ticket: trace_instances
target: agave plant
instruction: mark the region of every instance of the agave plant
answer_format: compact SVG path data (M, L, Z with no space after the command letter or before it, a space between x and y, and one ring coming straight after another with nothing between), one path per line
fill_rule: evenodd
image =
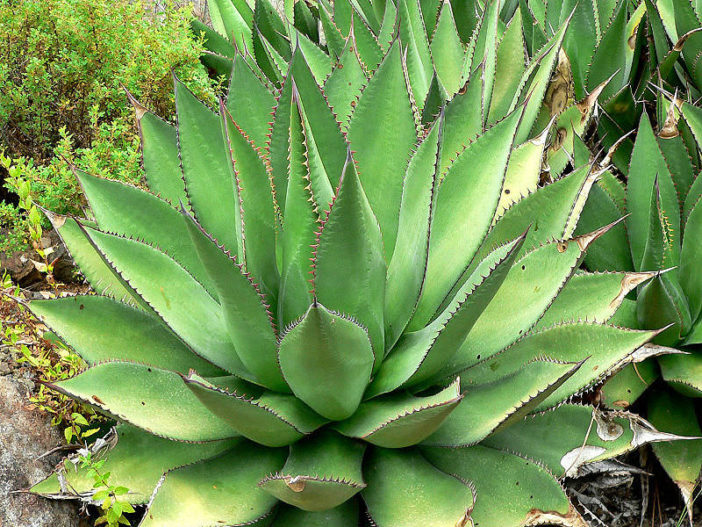
M328 80L320 84L302 44L294 49L279 89L260 75L244 54L234 55L229 96L216 111L206 107L176 80L177 125L164 122L134 101L141 132L148 191L77 172L92 213L87 221L47 213L97 294L29 303L30 309L90 365L83 373L50 387L89 404L120 422L111 435L94 446L113 482L129 489L130 503L147 505L142 527L231 525L434 526L587 525L566 496L559 479L578 474L583 464L606 459L650 441L675 439L627 411L605 412L572 400L623 367L662 350L648 344L661 330L635 330L607 324L631 289L656 276L655 272L584 273L577 270L589 246L612 228L611 224L574 237L574 230L598 172L588 163L542 188L537 187L549 126L530 140L556 61L562 30L537 62L526 69L502 120L490 123L489 100L495 100L494 46L487 46L464 86L423 125L413 99L402 37L397 34L369 78L362 69L350 34ZM67 460L54 475L32 487L33 492L52 497L93 497L92 480ZM345 86L360 81L359 96L349 97ZM347 126L337 122L328 100L338 115L348 111Z
M702 139L702 110L677 98L670 101L660 97L662 118L656 132L645 113L639 125L631 158L626 189L613 174L607 173L591 193L581 220L581 229L612 216L627 214L626 224L616 228L595 243L586 258L586 264L591 270L624 269L642 271L662 270L654 279L638 288L636 300L626 300L617 316L622 323L635 327L669 327L654 339L655 343L683 350L688 354L674 354L627 368L603 387L605 403L612 407L626 408L639 398L648 387L660 377L675 391L658 388L647 396L648 416L656 424L678 432L698 436L702 435L693 400L702 396L702 373L700 369L702 336L702 283L700 279L700 241L702 237L702 179L698 176L679 129L681 113L697 138ZM654 450L663 466L682 491L691 518L693 493L702 465L702 441L692 441L683 446L679 444L655 445Z

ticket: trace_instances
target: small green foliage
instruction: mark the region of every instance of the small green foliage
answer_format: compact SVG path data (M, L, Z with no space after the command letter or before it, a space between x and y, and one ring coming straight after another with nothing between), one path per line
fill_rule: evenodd
M105 459L94 460L92 452L86 449L80 451L78 459L82 469L86 469L88 474L94 481L93 486L95 490L91 500L100 506L100 515L95 521L94 526L105 525L109 527L116 527L120 525L131 525L124 514L136 511L125 497L129 493L129 489L123 486L113 485L109 480L111 472L101 472L105 463Z

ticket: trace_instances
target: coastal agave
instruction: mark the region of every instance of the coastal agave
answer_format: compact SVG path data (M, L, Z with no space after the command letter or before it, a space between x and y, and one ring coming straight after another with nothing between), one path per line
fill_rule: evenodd
M589 246L617 225L600 226L576 237L573 233L598 171L586 163L544 187L537 187L550 124L541 129L538 121L565 25L521 74L501 119L490 121L490 102L498 91L495 46L486 45L456 95L438 105L435 118L423 123L408 84L410 56L400 34L393 37L373 73L361 69L353 36L348 36L327 80L321 84L299 39L277 89L242 53L234 56L228 98L212 111L175 80L176 126L161 120L133 99L140 127L148 191L76 172L91 209L87 220L47 214L97 294L29 302L29 309L90 365L83 373L50 387L92 405L120 423L92 448L113 482L129 489L128 501L147 505L142 527L236 525L274 526L435 526L586 525L561 488L560 478L579 475L582 465L615 456L647 442L675 439L628 411L604 411L572 400L619 369L665 350L647 343L661 331L628 329L607 323L633 288L656 276L655 272L585 273L577 270ZM51 497L92 499L93 481L69 459L31 491ZM588 118L597 92L576 108ZM349 96L347 85L360 82L357 95Z
M611 407L626 408L641 396L646 389L660 377L675 391L658 387L647 396L648 417L656 424L681 433L698 436L702 435L693 400L702 396L701 344L702 340L702 283L700 279L700 251L702 236L702 183L679 130L682 116L698 140L702 140L702 110L676 98L669 100L661 96L659 101L659 126L655 132L648 114L641 117L630 162L626 188L611 173L607 173L591 193L581 219L581 229L612 216L628 215L625 225L616 228L594 244L584 262L592 270L623 269L641 271L662 270L652 281L639 287L635 300L626 300L617 315L621 323L634 327L670 327L654 339L655 343L684 350L687 354L672 354L625 369L603 387L604 402ZM693 490L702 467L702 441L691 441L684 446L673 444L654 446L654 451L667 472L680 488L691 516Z

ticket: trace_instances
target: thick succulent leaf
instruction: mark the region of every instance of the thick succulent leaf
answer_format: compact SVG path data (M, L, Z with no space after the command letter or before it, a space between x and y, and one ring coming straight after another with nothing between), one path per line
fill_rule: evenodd
M149 306L119 274L109 263L95 245L82 226L74 218L56 215L45 210L45 214L66 246L71 256L94 291L98 294L113 298L118 301L148 311L152 310Z
M600 388L601 400L608 408L617 409L626 409L634 403L660 375L656 361L652 359L644 362L629 364L612 377Z
M433 317L440 305L471 261L491 225L499 200L515 132L521 119L521 112L517 111L477 138L452 164L439 187L431 227L425 285L415 313L409 328L415 330L425 326ZM460 244L454 244L457 238L462 240ZM477 172L474 167L481 167Z
M573 80L575 96L578 100L586 96L586 90L587 72L599 37L598 33L599 27L596 10L594 8L595 4L588 2L578 2L574 0L566 0L561 7L561 17L574 9L570 26L564 37L563 48L569 58Z
M328 10L320 3L319 9L318 9L321 21L321 24L330 54L339 57L341 54L345 46L345 40L348 35L348 27L342 32L340 28L332 18ZM336 2L333 8L336 9Z
M291 50L285 27L285 23L282 21L276 8L269 0L259 0L255 2L253 21L254 25L282 58L289 62L291 55Z
M492 382L517 370L519 365L543 356L560 361L586 361L585 365L571 376L564 384L538 406L538 409L550 408L567 399L573 394L580 393L632 360L632 354L655 335L656 331L641 331L591 323L574 323L558 325L529 334L501 352L477 364L466 371L462 376L471 383Z
M324 86L324 91L328 101L337 118L342 125L342 129L348 128L349 122L356 100L360 96L363 86L368 82L353 44L353 39L349 38L330 75L326 80Z
M690 128L700 148L702 149L702 110L699 108L687 102L683 102L681 108L682 115Z
M598 227L604 222L613 222L625 215L626 211L626 192L624 186L610 171L605 171L591 189L575 232L581 234L592 230ZM586 267L592 271L604 271L633 270L634 266L627 236L626 224L622 223L615 226L593 244L589 249L585 259Z
M421 119L422 124L426 126L429 123L433 122L441 112L442 108L449 96L446 89L435 72L432 78L429 90L423 108Z
M212 294L214 294L213 284L193 248L188 235L185 221L175 208L166 202L149 193L132 186L116 181L98 178L77 170L76 176L87 199L97 224L102 231L139 240L150 245L156 245L183 267Z
M266 144L269 131L270 114L275 104L275 98L266 85L251 68L242 55L237 53L234 58L234 62L228 92L226 106L233 119L245 132L257 147L261 148Z
M437 25L432 37L430 48L434 67L439 78L448 93L452 95L458 91L462 82L460 69L456 66L463 63L464 49L457 29L449 0L444 0L441 7Z
M584 273L575 275L565 286L534 328L544 328L560 322L583 320L599 322L606 322L612 317L628 294L639 285L655 276L657 272L626 273L622 272L610 272L606 273Z
M384 324L383 317L386 268L383 252L383 240L374 212L368 200L349 152L335 200L319 233L313 261L314 275L314 292L319 301L330 309L353 316L367 329L376 358L375 369L379 367L384 351Z
M637 415L622 411L614 412L603 412L593 407L570 404L564 404L553 410L533 415L500 431L484 440L483 445L507 451L518 452L531 459L538 459L558 477L566 476L571 477L577 476L584 464L612 458L637 448L644 444L657 441L668 441L685 438L656 430L652 425Z
M29 303L29 308L35 315L67 344L71 347L90 365L110 360L122 360L139 362L175 371L186 372L191 368L207 376L224 375L223 371L195 354L157 318L145 312L103 296L87 295L57 299L49 301L37 300Z
M298 92L308 126L311 131L318 149L324 169L332 185L337 186L346 160L347 145L336 120L323 93L318 86L302 53L296 50L290 63L290 71L288 75L294 80L294 85Z
M190 27L196 37L202 37L205 49L200 58L203 63L206 67L211 67L210 59L213 57L218 57L223 65L226 60L230 64L228 69L215 69L217 74L228 76L231 72L232 58L237 52L236 46L227 38L221 33L214 29L197 18L193 17L190 22Z
M493 224L514 204L537 190L541 174L543 153L550 128L547 127L541 135L515 148L510 155L502 191L493 222Z
M253 20L253 12L245 0L239 0L235 2L229 0L208 0L208 6L213 28L220 34L232 40L239 50L252 49L251 39Z
M295 323L282 337L278 354L278 362L286 381L295 395L321 415L332 420L342 420L352 415L360 403L371 376L374 361L374 357L368 332L355 321L330 311L315 301L300 321Z
M99 364L89 368L77 376L47 386L95 407L106 413L155 435L183 441L209 441L234 437L238 435L229 425L210 412L183 384L178 373L135 363L118 361Z
M175 91L177 118L178 145L188 201L196 217L209 233L231 251L239 251L236 229L231 227L239 224L239 209L234 182L230 173L231 169L218 115L198 100L180 81L176 80ZM213 207L211 203L219 203L218 207Z
M439 428L461 399L458 378L453 383L443 390L431 396L417 397L407 394L398 393L364 402L351 418L335 425L336 430L347 436L361 439L376 445L387 448L402 448L419 443Z
M367 392L367 396L373 396L391 391L402 385L409 386L420 384L433 376L455 354L475 323L497 292L514 264L524 238L523 236L497 249L483 260L442 313L430 324L421 330L404 334L388 356Z
M348 137L355 151L354 159L358 162L359 176L371 207L376 214L383 237L385 259L389 260L394 248L396 238L404 172L413 146L416 141L415 123L402 66L402 53L399 42L395 42L364 90L351 118Z
M378 526L389 527L464 527L470 524L470 516L473 508L474 498L472 488L463 480L441 471L432 465L416 450L373 449L364 467L368 485L363 494L370 516Z
M135 241L103 233L93 229L88 229L90 237L99 249L120 272L123 279L127 281L177 335L181 338L198 354L223 369L239 375L249 376L237 355L226 328L226 324L220 306L188 272L162 252L148 245ZM154 274L153 269L159 269L159 273Z
M281 281L279 293L278 314L279 325L284 326L303 315L312 300L310 280L311 276L310 258L312 254L312 247L316 240L315 231L318 227L319 215L311 185L308 150L305 140L301 110L296 91L288 109L278 107L276 115L287 110L289 117L289 129L286 133L289 151L286 163L287 181L283 187L286 192L283 209L282 232L279 237L281 265ZM287 82L283 94L287 88Z
M629 215L627 219L627 228L635 267L639 270L654 270L640 268L646 251L646 246L649 239L650 223L649 218L657 212L651 210L652 202L657 180L660 194L660 208L668 228L666 230L670 237L669 243L672 250L679 253L680 241L680 208L675 188L669 170L657 144L649 118L644 113L641 119L631 160L627 189L627 204Z
M702 439L688 441L677 441L653 444L652 449L664 469L680 490L688 513L690 524L693 523L692 509L695 496L695 491L702 466ZM658 428L668 432L686 436L702 436L702 432L696 415L694 403L690 399L668 391L657 391L648 398L647 414L652 424Z
M279 277L276 266L275 253L276 221L272 187L260 149L254 145L244 131L231 117L223 105L221 109L223 131L231 158L231 175L237 186L237 194L240 211L240 223L236 227L241 238L239 258L247 272L251 273L259 282L262 292L268 296L270 302L274 304L277 300Z
M588 244L594 236L574 238L568 241L548 243L528 253L513 265L499 290L473 327L460 349L441 371L444 375L449 376L493 355L525 334L537 322L576 269ZM527 359L513 364L517 366L525 363ZM544 273L543 269L549 269L549 273Z
M443 141L440 173L442 177L450 166L476 136L483 131L484 110L483 95L484 90L483 75L484 69L482 65L477 68L458 92L447 104L445 110L444 141Z
M383 52L373 32L354 8L352 20L353 40L359 57L367 72L375 71L383 57Z
M177 136L175 127L148 111L132 97L128 95L135 109L139 129L142 160L147 185L151 192L174 204L187 201L184 184L181 175L180 161L178 153Z
M520 144L530 138L530 133L540 111L542 100L550 82L552 72L557 62L558 54L569 23L569 19L563 23L559 29L544 47L538 56L533 59L525 70L510 106L510 111L515 109L521 103L526 101L523 118L520 123L515 140L515 144ZM537 133L542 131L537 129Z
M274 447L289 445L323 425L326 421L293 396L270 392L262 392L255 387L240 382L219 386L191 372L184 379L185 385L204 406L236 430L241 435L259 444Z
M666 357L661 357L658 359L663 379L678 391L688 397L698 398L702 397L702 355L697 350L691 351L689 355L673 355Z
M417 304L424 282L428 249L429 233L434 192L438 183L438 174L443 138L443 115L433 126L412 157L406 172L399 215L398 234L394 251L387 270L384 317L385 321L386 349L391 349L400 337L411 317Z
M359 506L357 500L349 500L338 507L324 511L314 512L304 511L296 507L281 505L279 508L274 521L271 527L357 527L359 522Z
M101 449L93 455L93 460L105 460L101 470L105 473L109 472L111 484L125 487L130 490L125 497L131 504L147 504L163 473L178 467L214 457L234 447L240 439L212 441L199 444L193 444L162 438L125 424L119 424L114 431L115 435L105 438L108 443L117 442L106 451ZM53 498L63 498L78 497L89 500L95 492L94 485L95 481L88 469L69 457L56 472L30 489L34 493Z
M521 11L517 10L507 26L497 48L495 75L495 80L487 118L487 123L492 123L504 117L508 112L512 97L517 88L525 68L525 46L522 34L522 22Z
M666 268L671 269L679 264L680 254L680 242L673 233L666 211L662 208L660 186L656 177L652 191L649 210L647 239L639 269L648 270ZM675 278L678 274L676 268L669 276Z
M498 429L506 426L522 418L558 388L580 368L582 363L565 363L538 359L525 364L521 369L488 383L473 385L468 371L468 382L464 382L463 399L439 429L425 440L424 444L429 445L459 447L474 445Z
M479 19L479 12L480 8L479 3L475 0L450 0L452 11L454 15L459 33L463 42L466 43L469 41Z
M451 449L431 447L423 448L422 452L427 459L439 469L473 483L478 497L472 515L475 525L482 527L518 527L524 525L554 524L575 527L588 527L586 523L569 501L564 490L553 474L547 468L532 460L511 452L478 445L469 448Z
M377 38L380 46L385 54L392 43L392 39L396 32L396 24L398 20L397 16L398 12L394 2L387 2L386 0L381 27ZM375 4L379 5L380 3Z
M603 36L596 49L587 76L587 86L591 90L610 76L612 72L616 72L612 80L603 93L603 97L606 101L615 94L626 84L628 77L625 67L629 45L628 39L629 35L625 36L627 23L627 6L625 2L617 2L617 8L608 26L603 32Z
M686 298L678 281L668 273L664 275L659 275L640 289L637 300L637 317L641 327L664 327L668 328L656 337L656 343L667 346L675 346L687 332L691 325L690 313Z
M493 226L475 257L481 260L495 247L515 238L528 229L523 251L538 244L546 243L554 239L565 239L571 237L590 190L598 174L590 172L590 167L585 166L523 198L509 208Z
M340 506L365 487L361 468L365 446L362 442L349 439L330 431L325 431L314 437L291 445L290 452L285 464L280 471L265 477L259 482L258 486L280 500L306 511L324 511Z
M497 56L498 38L500 4L499 0L486 3L482 16L479 28L475 37L474 46L472 50L472 61L471 68L475 69L479 63L482 64L483 88L483 121L486 119L491 102L493 87L495 83L495 77ZM509 108L508 111L512 111L515 108Z
M293 36L295 39L295 45L299 47L318 85L322 85L331 72L332 66L332 60L330 56L301 32L297 31Z
M702 199L698 199L696 203L692 208L686 221L682 248L679 274L681 286L686 295L692 320L697 320L702 312L702 273L700 273L700 262L702 262Z
M418 109L422 110L421 105L426 98L429 88L432 72L432 64L431 53L420 5L419 0L398 0L399 28L400 40L406 48L406 67L409 80L409 90L413 95L414 100L420 105Z
M213 241L192 218L188 216L187 221L188 231L196 252L215 284L223 318L231 342L234 346L237 355L246 368L261 385L280 391L288 391L277 363L277 335L263 297L251 279L232 257Z
M150 503L140 527L166 527L175 524L185 527L206 527L217 525L264 527L267 523L277 500L256 486L261 477L279 468L284 460L285 452L280 449L264 448L244 441L222 456L167 472Z

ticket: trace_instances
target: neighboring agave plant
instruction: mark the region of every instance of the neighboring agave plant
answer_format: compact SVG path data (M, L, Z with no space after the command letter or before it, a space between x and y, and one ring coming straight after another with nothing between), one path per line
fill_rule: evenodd
M92 405L119 422L112 436L94 446L114 484L127 487L132 504L148 504L142 527L231 525L356 527L360 523L387 527L436 526L587 525L566 497L559 479L580 474L581 466L626 452L650 441L675 439L632 413L604 411L571 401L616 371L661 350L646 343L661 331L627 329L607 323L631 289L655 276L655 272L585 273L577 270L589 246L613 226L577 236L572 235L598 172L585 164L544 187L537 187L549 127L530 138L549 84L564 28L524 72L501 119L491 123L488 105L497 92L494 46L488 45L465 85L423 126L407 83L409 60L401 36L395 37L369 79L359 65L352 36L348 38L327 82L320 86L302 44L293 51L279 90L257 74L244 54L235 55L228 98L213 112L176 81L177 125L162 121L134 101L141 132L148 191L78 172L92 214L87 221L47 213L97 294L28 303L31 310L90 365L83 373L50 387ZM33 492L52 497L93 497L92 478L68 461L54 475L33 487ZM346 86L360 80L359 97L347 95ZM327 100L347 123L338 124Z
M659 127L655 132L648 116L644 113L639 125L631 158L626 189L610 172L593 188L581 219L580 230L608 218L628 214L625 225L617 226L594 244L584 261L591 270L623 269L641 271L663 270L651 281L639 287L636 300L626 300L617 316L621 323L635 327L670 327L653 339L656 343L681 349L688 353L671 355L625 369L603 387L604 402L611 407L628 408L659 376L676 391L657 389L647 397L648 415L653 423L666 429L695 436L702 435L696 414L696 400L702 396L702 207L702 179L692 161L679 130L682 115L698 140L702 140L702 109L674 98L674 104L661 97ZM654 450L666 471L681 489L691 516L693 491L702 468L702 441L692 441L685 444L655 445Z

